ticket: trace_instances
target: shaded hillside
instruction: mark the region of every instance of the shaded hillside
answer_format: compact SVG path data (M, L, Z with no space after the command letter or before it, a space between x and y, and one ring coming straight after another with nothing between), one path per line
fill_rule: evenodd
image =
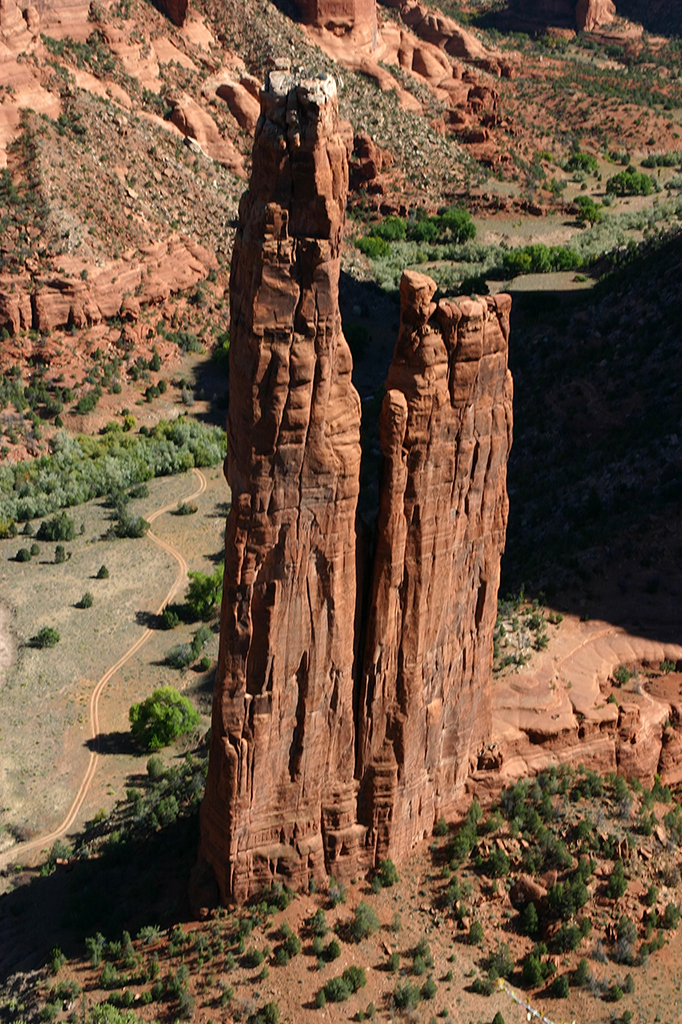
M542 292L518 294L514 302L510 359L515 381L515 439L509 466L511 512L507 551L503 560L503 588L516 588L524 582L550 595L567 591L597 601L601 579L616 585L622 594L631 589L629 562L646 577L637 583L648 594L664 593L679 566L682 553L678 526L682 501L682 400L678 385L682 364L679 346L679 312L682 295L682 237L679 233L625 256L626 264L605 278L588 297Z

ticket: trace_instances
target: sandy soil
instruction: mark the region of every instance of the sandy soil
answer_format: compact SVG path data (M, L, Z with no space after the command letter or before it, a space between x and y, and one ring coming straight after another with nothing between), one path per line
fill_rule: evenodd
M0 688L2 685L6 674L13 664L16 657L16 645L11 630L11 614L8 608L0 605Z

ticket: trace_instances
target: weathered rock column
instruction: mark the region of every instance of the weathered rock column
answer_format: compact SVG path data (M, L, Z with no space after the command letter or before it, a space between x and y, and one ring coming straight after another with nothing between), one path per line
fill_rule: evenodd
M242 900L272 879L299 887L332 873L340 877L356 868L366 831L356 824L355 741L353 702L356 590L356 515L360 461L360 402L351 382L352 357L343 335L338 303L339 254L345 215L348 175L347 152L339 128L335 82L329 75L302 81L276 70L264 89L254 145L251 183L240 204L240 221L232 259L230 385L226 471L233 498L226 531L226 568L207 789L202 807L200 861L213 867L222 899Z
M437 284L425 275L405 271L401 283L401 326L380 419L380 437L384 461L371 607L365 652L365 668L359 716L360 821L368 825L368 845L375 861L389 855L399 861L418 840L429 834L437 817L453 807L491 727L492 656L500 562L507 522L506 468L512 433L512 381L507 365L510 299L506 294L477 301L467 299L432 301Z

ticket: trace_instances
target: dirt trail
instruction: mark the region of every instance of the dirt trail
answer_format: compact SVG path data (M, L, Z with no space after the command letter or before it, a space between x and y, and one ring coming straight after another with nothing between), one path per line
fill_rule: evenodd
M0 871L23 854L50 845L65 834L74 824L94 778L99 756L98 749L100 729L99 724L99 701L108 682L144 645L153 633L147 628L138 639L101 678L92 691L89 707L91 737L95 742L95 748L91 751L87 769L67 815L57 828L48 833L26 842L18 844L0 854ZM159 615L166 605L173 600L186 579L189 566L182 553L150 531L146 534L152 541L175 558L180 569L171 587L157 611ZM183 500L189 501L200 496L207 487L206 477L197 469L192 469L200 486ZM152 523L163 514L177 507L175 501L157 510L146 518ZM2 609L0 609L0 660L3 653L3 628Z

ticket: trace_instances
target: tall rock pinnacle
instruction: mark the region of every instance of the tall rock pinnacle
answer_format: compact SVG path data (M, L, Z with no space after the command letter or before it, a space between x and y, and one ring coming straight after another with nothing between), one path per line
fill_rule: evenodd
M356 517L360 459L360 402L351 382L352 357L342 332L338 300L340 254L348 181L347 153L339 129L335 81L327 75L304 81L275 70L262 94L262 109L255 136L251 184L242 199L231 273L231 345L227 475L233 498L226 531L226 562L219 665L216 678L209 774L202 812L201 858L213 867L221 897L243 899L275 876L295 886L352 868L365 833L356 823L355 742L353 704L356 586Z
M512 383L507 364L510 297L432 301L437 284L424 274L404 272L401 283L401 326L380 419L380 437L384 463L371 607L365 652L365 668L358 720L360 733L359 775L362 780L360 819L369 826L368 841L374 862L389 856L399 860L418 840L430 834L436 818L455 804L471 767L490 732L493 631L496 619L500 561L507 523L506 465L511 443Z
M335 82L328 75L303 81L276 70L262 92L250 186L242 199L231 273L231 332L227 475L233 499L227 523L220 654L215 686L208 781L201 814L201 847L193 900L205 904L214 875L220 901L241 901L276 879L298 888L331 875L345 879L388 855L400 860L456 802L490 732L493 627L507 516L506 466L511 440L512 381L507 367L510 297L432 301L437 284L420 273L405 272L401 284L401 326L379 424L384 465L374 566L362 570L372 589L365 614L356 573L356 515L360 470L360 403L351 381L351 356L343 334L337 298L348 177L347 155L338 119Z

